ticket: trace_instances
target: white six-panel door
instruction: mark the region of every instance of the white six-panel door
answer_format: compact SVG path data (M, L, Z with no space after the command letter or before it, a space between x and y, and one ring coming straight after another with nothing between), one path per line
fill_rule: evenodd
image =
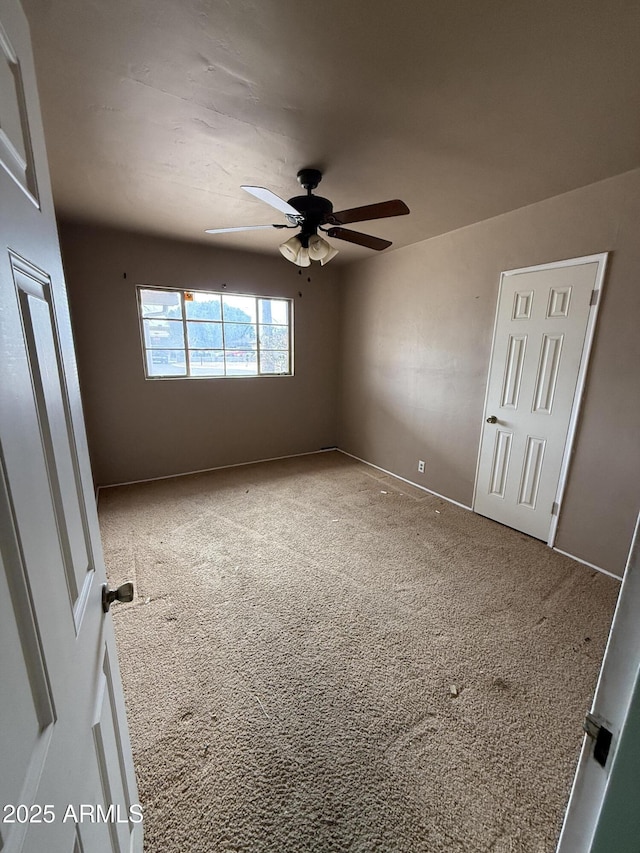
M0 849L5 853L126 853L142 849L142 827L110 614L103 613L101 597L105 577L79 392L68 305L65 290L27 24L17 0L0 0L0 333L2 368L0 379L0 753Z
M563 480L568 462L568 442L577 417L577 410L604 269L606 255L599 255L502 274L475 491L474 509L479 513L545 541L549 539L552 522L559 509Z

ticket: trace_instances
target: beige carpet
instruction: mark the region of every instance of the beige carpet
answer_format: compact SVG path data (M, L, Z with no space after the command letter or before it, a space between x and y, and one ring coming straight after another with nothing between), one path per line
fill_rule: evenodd
M553 552L543 544L427 494L335 452L101 491L100 520L111 581L134 580L137 602L113 607L149 853L263 853L438 853L444 851L499 853L553 851L581 743L581 724L592 695L619 586L617 582Z

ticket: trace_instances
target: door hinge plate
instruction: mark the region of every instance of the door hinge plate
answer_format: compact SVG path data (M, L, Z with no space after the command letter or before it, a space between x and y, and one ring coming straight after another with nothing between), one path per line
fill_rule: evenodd
M596 289L594 289L591 294L590 305L590 306L594 306L598 304L599 295L600 291Z
M612 738L612 732L601 723L595 715L587 712L583 726L585 733L594 740L593 755L594 759L603 767L605 767L611 746Z
M552 504L552 508L551 513L553 516L557 516L558 514L559 509L559 505L555 500Z

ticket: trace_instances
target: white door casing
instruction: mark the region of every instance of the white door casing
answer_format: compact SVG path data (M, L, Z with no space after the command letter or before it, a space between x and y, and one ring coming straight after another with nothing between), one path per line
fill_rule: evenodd
M56 229L27 22L17 0L0 0L0 336L3 368L0 383L0 761L0 849L5 853L126 853L142 850L142 825L111 619L102 609L102 592L105 576L79 391L70 320Z
M562 498L603 281L607 253L502 273L494 333L474 498L474 511L552 544Z
M559 853L636 853L640 848L640 813L638 806L640 795L640 777L638 773L638 761L640 757L640 619L640 518L639 514L591 709L592 717L610 731L612 737L609 753L603 766L594 759L595 740L585 737L557 849Z

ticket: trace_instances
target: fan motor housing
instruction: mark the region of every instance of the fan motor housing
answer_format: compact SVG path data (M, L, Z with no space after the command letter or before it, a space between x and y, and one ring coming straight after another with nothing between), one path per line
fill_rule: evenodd
M288 199L288 203L294 207L305 218L302 226L304 234L309 235L316 233L318 227L326 222L328 217L333 211L333 204L327 199L322 197L310 195L298 196Z

